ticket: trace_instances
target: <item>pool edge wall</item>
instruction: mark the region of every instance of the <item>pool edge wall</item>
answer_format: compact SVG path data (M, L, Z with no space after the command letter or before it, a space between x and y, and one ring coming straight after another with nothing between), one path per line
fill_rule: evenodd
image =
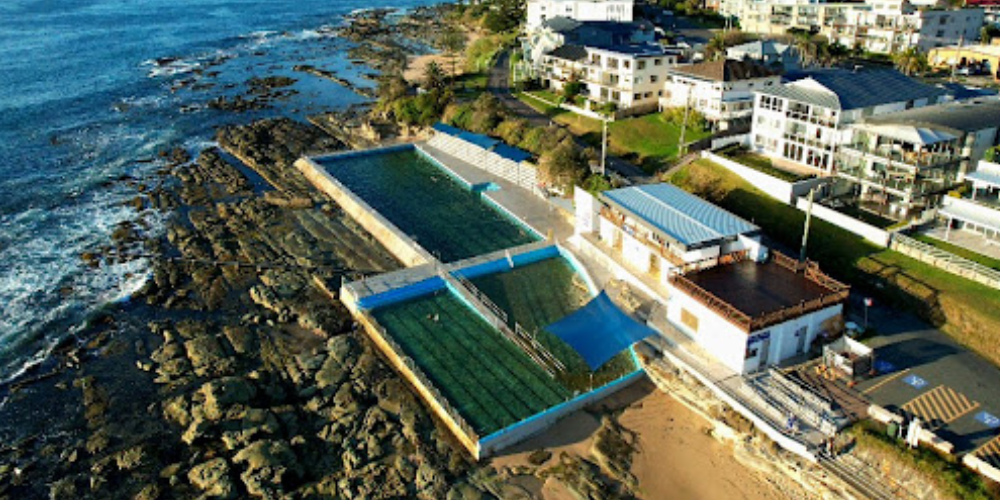
M402 231L337 180L312 158L304 157L297 160L294 165L312 185L329 197L391 253L402 262L404 266L409 267L435 262L435 258ZM326 156L322 158L338 158L356 156L356 154L346 153L340 155ZM368 154L384 152L389 148L378 150L368 150ZM399 147L394 147L390 149L406 149Z
M361 309L353 316L363 326L366 333L383 354L395 370L409 383L438 419L470 454L477 461L482 458L480 441L478 437L468 435L441 404L433 394L430 388L426 387L416 375L382 335L367 312Z

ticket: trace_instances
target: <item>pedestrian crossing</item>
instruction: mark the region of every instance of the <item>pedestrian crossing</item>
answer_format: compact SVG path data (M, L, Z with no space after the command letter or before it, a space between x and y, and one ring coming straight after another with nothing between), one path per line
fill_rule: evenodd
M974 453L977 457L994 467L1000 468L1000 437L997 437L980 448Z
M902 406L904 411L923 420L926 426L933 428L950 423L980 406L978 402L971 400L964 395L947 386L940 385L913 399Z

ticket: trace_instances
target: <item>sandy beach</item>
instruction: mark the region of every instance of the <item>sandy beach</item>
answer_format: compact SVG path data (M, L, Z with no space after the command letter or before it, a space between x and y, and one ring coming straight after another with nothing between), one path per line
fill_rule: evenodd
M793 498L772 484L764 475L738 462L733 453L732 445L720 442L708 434L709 424L698 415L648 382L641 382L602 403L606 409L623 409L618 422L638 436L637 451L633 460L632 472L638 480L640 497L647 500L666 499L733 500L737 499L780 500ZM600 416L582 410L563 420L545 433L515 447L502 456L493 460L496 467L526 465L529 452L541 448L549 450L556 456L563 452L581 455L588 455L596 431L600 426ZM575 498L559 484L549 481L540 486L541 499L560 500Z

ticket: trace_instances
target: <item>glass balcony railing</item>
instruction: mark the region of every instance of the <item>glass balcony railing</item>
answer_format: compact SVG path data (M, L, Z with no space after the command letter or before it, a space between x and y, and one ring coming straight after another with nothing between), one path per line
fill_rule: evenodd
M938 168L956 164L961 161L962 157L950 152L914 151L905 151L885 146L871 147L866 143L854 143L841 146L840 151L856 156L868 156L880 159L886 162L890 162L895 165L905 166L914 169L925 169Z

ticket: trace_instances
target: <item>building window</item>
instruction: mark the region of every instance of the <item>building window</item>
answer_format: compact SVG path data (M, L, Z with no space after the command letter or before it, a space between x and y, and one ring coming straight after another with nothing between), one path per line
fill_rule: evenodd
M682 308L681 311L681 323L692 331L697 333L699 326L699 320L697 316L686 309Z
M637 69L640 70L644 70L646 67L646 62L641 60L637 62Z
M633 96L633 100L636 101L640 100L642 97L643 96L639 93L635 93Z
M656 66L661 66L662 64L662 60L659 58L657 58L653 60L653 65Z
M623 68L626 69L630 69L631 65L631 61L627 60L623 60L622 63Z
M746 351L745 358L745 359L749 359L756 358L759 352L757 347L748 347Z
M657 83L659 79L659 76L657 75L651 75L650 78L650 82L653 83Z

